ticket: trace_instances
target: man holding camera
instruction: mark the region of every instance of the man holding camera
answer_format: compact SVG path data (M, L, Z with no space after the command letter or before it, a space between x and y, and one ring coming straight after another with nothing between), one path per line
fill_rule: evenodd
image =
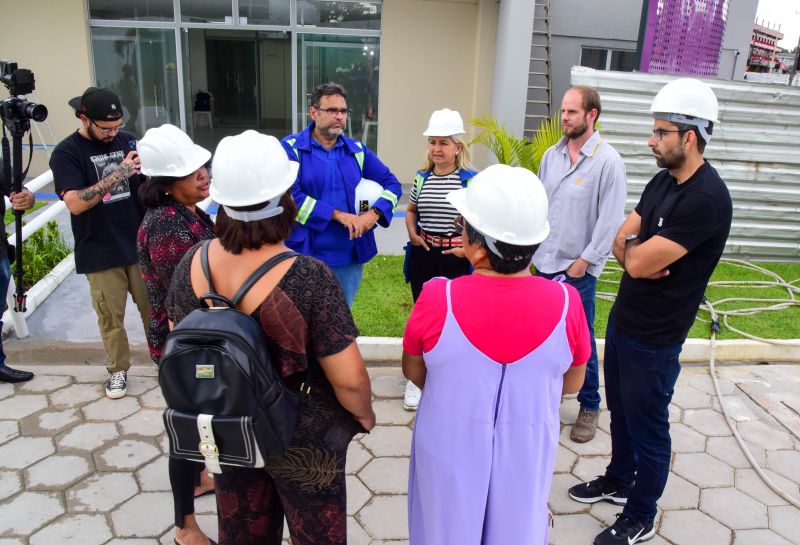
M14 258L14 247L6 243L0 244L0 306L6 300L11 274L11 262ZM2 345L2 341L0 338L0 382L15 383L30 381L35 375L31 372L17 370L7 366L5 362L6 357ZM23 188L22 192L9 194L13 210L27 210L33 207L35 201L34 196L31 192ZM5 216L5 201L0 196L0 216ZM0 321L0 331L2 328L2 321ZM17 258L22 259L20 254Z
M127 374L130 364L130 352L124 322L127 294L131 293L147 332L149 305L136 254L136 236L144 211L137 197L138 189L145 178L141 177L135 137L129 133L121 131L123 111L119 98L112 91L90 87L82 95L69 101L81 123L80 129L63 140L55 149L50 160L56 191L71 213L71 221L75 242L76 272L87 276L102 339L110 361L108 368L110 377L106 384L106 396L113 399L124 397L127 391Z

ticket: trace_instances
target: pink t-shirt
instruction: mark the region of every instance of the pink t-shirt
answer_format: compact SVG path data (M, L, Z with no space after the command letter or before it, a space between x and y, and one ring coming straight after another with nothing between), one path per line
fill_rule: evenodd
M556 282L539 277L493 277L480 274L473 274L453 279L451 286L451 298L456 321L471 344L488 357L501 364L512 363L527 355L546 340L560 319L564 304L564 292ZM432 349L437 343L445 322L447 310L445 278L435 278L426 283L413 309L404 333L403 346L407 353L417 356ZM573 367L587 362L591 352L590 338L585 315L578 292L572 286L566 285L569 296L569 307L566 319L566 331L573 358Z

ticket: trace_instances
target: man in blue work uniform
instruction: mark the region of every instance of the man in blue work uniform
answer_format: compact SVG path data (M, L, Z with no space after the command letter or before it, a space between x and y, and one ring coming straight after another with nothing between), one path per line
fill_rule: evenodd
M334 83L327 83L316 87L311 97L309 114L313 122L302 132L285 137L282 142L290 159L300 163L300 169L292 193L299 209L293 230L286 244L294 250L320 259L330 267L342 286L348 305L352 305L360 284L364 264L378 253L372 228L377 224L388 228L401 194L401 186L395 175L364 145L343 135L348 113L344 87ZM355 203L356 188L362 178L377 182L383 189L367 210L360 210L362 203Z

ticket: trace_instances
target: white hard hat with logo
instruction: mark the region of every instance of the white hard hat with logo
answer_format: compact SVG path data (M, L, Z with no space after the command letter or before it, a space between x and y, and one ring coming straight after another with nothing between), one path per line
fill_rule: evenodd
M143 138L137 142L137 149L141 163L141 174L148 176L162 176L180 178L190 175L208 162L211 156L209 151L193 143L190 137L179 128L170 124L166 124L159 127L147 130Z
M548 219L548 201L545 189L536 175L525 168L498 164L493 165L478 173L467 188L450 192L446 198L464 218L468 224L486 237L491 249L494 240L518 246L531 246L540 243L546 239L550 230Z
M706 83L694 78L678 78L668 83L658 92L653 101L650 110L655 118L676 123L681 123L696 126L705 140L710 141L711 132L707 130L710 123L718 123L719 108L717 99L713 91Z
M445 108L446 109L437 110L432 113L430 117L427 129L423 133L424 136L450 136L464 134L465 132L463 122L459 112Z
M210 195L214 201L225 207L225 211L230 217L243 221L256 221L277 215L283 211L278 205L281 196L294 184L299 168L299 162L289 160L285 150L275 137L262 134L252 130L248 130L238 135L226 137L221 140L217 147L212 164L212 179L210 189ZM244 207L266 202L271 201L264 209L254 212L234 211L227 207Z
M383 190L382 186L373 180L362 178L356 187L355 192L355 207L356 213L368 211L373 206L380 196Z

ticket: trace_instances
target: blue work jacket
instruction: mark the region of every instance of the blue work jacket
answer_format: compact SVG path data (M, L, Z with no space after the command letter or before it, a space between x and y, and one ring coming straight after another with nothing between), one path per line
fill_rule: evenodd
M289 159L300 163L297 179L292 188L292 195L299 209L290 237L286 242L287 246L298 252L325 260L324 256L314 255L314 236L328 229L346 229L340 223L331 220L335 207L324 200L323 190L326 167L311 151L314 122L304 130L281 140ZM338 163L348 200L348 209L341 211L356 214L355 189L362 177L373 180L384 188L374 206L383 212L377 223L383 227L388 227L402 192L401 185L397 178L380 160L377 156L360 142L341 135L338 139L344 144L345 153ZM354 241L357 263L364 264L378 253L373 231L369 231ZM352 248L342 248L342 260L346 261L346 253L352 252Z

